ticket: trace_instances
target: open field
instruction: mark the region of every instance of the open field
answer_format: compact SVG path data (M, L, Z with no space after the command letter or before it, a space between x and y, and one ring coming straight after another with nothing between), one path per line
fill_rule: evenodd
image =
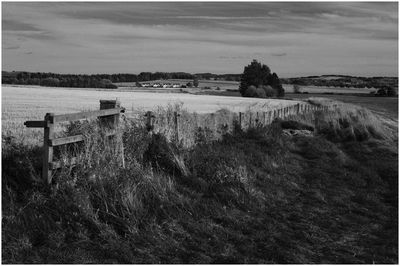
M322 86L303 86L299 85L301 93L302 92L315 93L330 93L351 94L369 94L370 92L374 92L378 89L370 88L371 89L365 88L357 88L351 87L347 88ZM285 92L289 93L294 92L293 89L293 85L286 84L282 84L285 90Z
M359 105L384 116L392 119L398 122L398 97L378 97L370 96L367 94L352 95L328 94L320 93L298 94L291 93L290 89L289 91L285 93L285 98L288 99L300 100L305 99L312 97L321 97L344 102L347 103ZM213 95L237 97L242 97L238 91L235 92L231 91L214 91L210 92L205 91L198 93L202 95L205 94Z
M398 97L374 97L364 96L342 95L313 94L312 95L302 94L287 94L286 96L287 98L300 99L298 100L305 99L311 97L322 97L340 101L347 103L355 104L369 109L379 114L390 118L398 122Z
M2 86L2 132L5 133L11 129L17 129L18 134L25 134L27 131L32 132L38 131L34 129L26 129L22 122L29 120L42 120L45 114L52 112L56 114L71 113L86 110L97 110L99 107L99 99L113 99L117 98L121 101L121 105L127 109L127 116L138 110L153 110L160 106L164 107L170 104L183 103L183 108L191 112L204 113L210 113L225 108L235 112L244 111L250 108L253 110L270 110L296 104L298 102L287 100L256 99L233 97L225 97L206 95L197 95L178 93L162 93L140 92L107 90L85 89L77 89L44 87Z

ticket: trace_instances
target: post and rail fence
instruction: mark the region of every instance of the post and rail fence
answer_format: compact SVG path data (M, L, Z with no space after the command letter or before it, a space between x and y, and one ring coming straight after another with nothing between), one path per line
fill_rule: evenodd
M276 118L282 119L286 118L291 115L296 115L305 114L310 112L321 111L328 111L336 109L337 105L326 106L306 104L299 103L294 105L280 108L268 111L258 112L238 112L236 118L236 122L242 129L246 129L245 120L245 114L248 114L247 124L247 128L252 126L261 125L265 126L271 124ZM180 131L182 123L179 118L180 116L179 112L174 112L173 117L173 125L172 125L174 133L172 139L179 142L180 138ZM149 111L145 113L146 121L146 127L151 135L155 129L155 122L157 117L153 111ZM211 115L211 120L215 121L215 114L213 113L209 115ZM255 115L255 118L252 116Z
M100 100L100 110L68 114L56 115L52 113L47 113L42 121L25 121L24 126L32 128L44 128L42 179L50 185L54 171L62 166L61 162L53 160L53 148L57 146L84 141L84 135L78 135L59 138L54 138L54 128L56 123L68 121L72 122L77 120L94 118L99 117L102 125L108 125L112 130L106 133L106 137L116 135L118 126L120 114L125 112L125 108L121 107L119 101L115 100ZM260 112L246 113L249 115L248 119L247 128L254 126L271 124L276 118L284 119L291 115L298 115L316 111L329 111L337 108L337 105L327 106L321 106L306 104L298 104L268 111ZM173 115L173 134L172 139L178 143L180 139L180 131L182 127L180 124L180 113L175 111ZM145 113L145 123L147 131L152 134L155 128L155 121L157 117L151 110ZM245 121L245 113L239 112L234 120L242 129ZM76 156L67 164L72 165L76 164ZM122 153L122 166L124 167L123 145L121 145ZM215 114L212 114L213 121L215 122ZM255 118L252 117L255 113Z
M27 121L23 124L29 128L44 128L43 153L42 176L42 180L50 185L53 175L53 171L61 167L63 165L58 161L54 161L53 152L54 147L84 141L84 135L79 135L57 138L56 139L54 130L57 123L69 121L70 122L85 119L95 118L99 117L102 125L110 127L111 131L107 132L106 136L114 136L117 132L120 113L124 112L125 108L121 107L119 101L115 100L100 100L100 110L66 114L55 115L54 113L46 113L43 121ZM68 164L72 165L76 164L76 157L73 157ZM122 155L122 164L124 167L123 153Z

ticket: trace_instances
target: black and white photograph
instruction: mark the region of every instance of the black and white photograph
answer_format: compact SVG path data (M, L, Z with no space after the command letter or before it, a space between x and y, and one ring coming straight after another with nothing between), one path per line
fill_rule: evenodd
M221 2L179 1L141 2L129 1L73 2L1 1L2 56L1 87L1 175L1 264L361 264L399 264L398 192L399 184L398 136L399 2L295 2L243 1Z

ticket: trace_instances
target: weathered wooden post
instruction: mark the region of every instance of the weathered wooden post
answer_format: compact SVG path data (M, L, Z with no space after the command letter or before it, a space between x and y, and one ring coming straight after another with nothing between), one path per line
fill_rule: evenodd
M239 126L241 130L242 127L242 112L239 112Z
M115 115L106 116L101 118L100 119L101 123L115 129L118 127L119 121L119 114ZM107 109L119 108L120 106L120 102L117 100L100 100L100 110Z
M42 176L43 182L48 182L46 183L50 184L52 180L52 168L51 164L53 160L53 147L54 146L50 145L50 141L54 139L54 114L52 113L46 113L45 117L44 118L44 136L43 151L44 149L43 155Z
M154 122L155 116L152 111L149 111L145 114L146 118L146 128L149 133L152 133L154 129Z
M259 120L259 112L256 112L255 126L258 126Z
M266 112L263 112L263 125L265 126L267 124L266 119Z
M250 110L249 115L249 124L248 128L251 128L252 124L252 113Z
M106 116L100 118L100 123L108 127L109 128L114 131L118 130L120 113L114 115ZM116 100L100 100L100 110L109 109L120 108L121 106L120 101ZM122 166L125 167L124 154L124 149L122 139L115 139L115 144L120 147L120 157L121 155Z
M181 115L177 112L174 112L174 117L175 133L175 139L176 143L179 143L179 124L178 117Z

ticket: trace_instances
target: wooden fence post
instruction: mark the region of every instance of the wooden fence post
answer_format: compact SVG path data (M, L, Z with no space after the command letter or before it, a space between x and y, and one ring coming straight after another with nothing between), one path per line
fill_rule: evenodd
M120 114L119 112L118 114L109 116L107 116L100 118L101 123L109 127L113 130L118 130ZM115 100L100 100L100 110L108 109L112 109L121 107L120 102L121 101ZM120 154L123 168L125 168L124 153L124 149L122 140L120 140L116 139L115 143L117 146L119 141L120 143Z
M242 128L242 112L239 112L239 126L241 130Z
M271 124L274 119L272 118L274 118L275 110L273 111L269 111L268 120L268 124Z
M177 112L174 112L174 117L175 133L175 139L176 143L179 143L179 124L178 117L181 115Z
M50 184L52 180L52 169L51 164L53 160L53 146L49 145L50 140L54 139L54 123L53 117L54 119L54 114L52 113L47 113L44 118L45 123L44 132L43 155L43 159L42 176L43 182L48 182L46 183Z
M152 132L154 129L154 123L155 115L152 113L154 112L148 111L145 115L147 119L146 120L146 128L149 133L153 133Z
M256 112L255 126L258 126L259 120L259 112Z
M267 124L266 119L266 112L263 112L263 125L265 126Z
M119 114L116 115L106 116L100 119L104 124L109 126L114 129L118 127L119 119ZM107 109L119 108L120 106L120 102L117 100L100 100L100 110Z

